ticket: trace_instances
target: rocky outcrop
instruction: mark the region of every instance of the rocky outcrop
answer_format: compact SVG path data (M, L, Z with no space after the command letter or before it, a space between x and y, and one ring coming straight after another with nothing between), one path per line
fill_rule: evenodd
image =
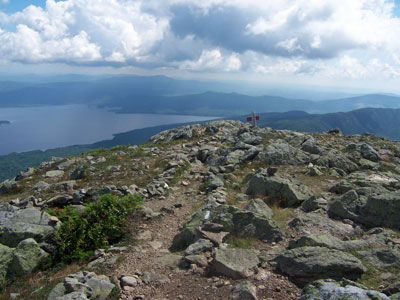
M329 279L325 280L319 280L309 285L303 289L302 296L297 300L312 300L316 299L323 300L339 299L370 300L391 300L386 295L377 291L370 290L354 282L346 280L339 282Z
M277 264L279 269L284 273L291 277L294 281L300 284L306 284L318 279L323 279L327 278L336 279L341 279L345 278L350 279L358 279L366 270L361 261L354 256L345 252L321 247L302 247L297 249L288 250L277 256L274 260Z
M54 230L58 223L48 214L39 210L40 209L32 208L21 209L7 204L0 205L0 243L10 247L16 247L21 241L32 237L38 243L46 242L51 240Z
M260 195L268 196L270 203L277 203L284 207L296 207L306 200L313 196L313 194L308 187L293 179L280 175L269 176L267 170L261 169L248 179L248 188L246 193L253 196Z

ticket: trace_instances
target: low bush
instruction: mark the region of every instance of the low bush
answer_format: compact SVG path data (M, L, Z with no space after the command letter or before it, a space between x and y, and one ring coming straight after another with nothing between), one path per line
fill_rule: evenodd
M86 206L84 210L80 212L70 206L60 210L49 212L58 217L62 223L60 227L55 233L55 241L56 249L54 257L56 262L69 262L76 259L81 259L89 257L95 249L104 248L117 241L121 238L124 232L123 228L128 216L137 208L140 206L142 200L140 196L134 196L130 195L120 198L109 194L101 196L97 201Z

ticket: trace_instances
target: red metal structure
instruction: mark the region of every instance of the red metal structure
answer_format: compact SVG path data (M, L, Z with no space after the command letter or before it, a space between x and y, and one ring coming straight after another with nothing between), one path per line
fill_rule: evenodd
M259 117L257 114L256 116L254 112L252 112L252 116L248 117L247 116L247 121L250 122L252 122L252 126L255 127L256 127L256 121L260 120L259 119Z

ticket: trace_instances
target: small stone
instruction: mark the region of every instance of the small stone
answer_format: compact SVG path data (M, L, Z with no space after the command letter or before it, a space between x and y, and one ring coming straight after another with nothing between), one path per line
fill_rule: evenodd
M131 276L123 276L120 281L121 282L121 286L123 287L127 286L132 287L134 287L138 285L137 279L135 277Z

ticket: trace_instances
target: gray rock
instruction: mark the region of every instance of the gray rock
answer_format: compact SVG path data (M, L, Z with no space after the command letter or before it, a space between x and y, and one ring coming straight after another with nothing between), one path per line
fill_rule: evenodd
M400 191L388 192L381 194L373 194L365 195L362 190L350 190L350 191L328 203L329 205L328 212L331 217L349 219L369 227L378 227L378 226L395 228L396 229L400 229L400 222L398 221L400 217Z
M41 181L37 182L34 186L34 189L40 191L44 191L48 190L51 186L51 185L43 181Z
M372 249L364 251L358 251L357 254L363 259L367 262L375 267L383 269L387 269L392 268L400 269L400 252L394 249Z
M115 256L105 257L101 257L91 262L87 265L88 270L95 271L98 269L109 268L110 268L116 263L120 256L118 255L113 255Z
M362 157L371 161L376 162L380 160L380 156L378 152L371 146L368 144L361 144L360 146L360 150Z
M188 246L185 251L185 256L189 255L198 254L208 251L211 251L213 247L213 243L209 240L203 239L199 239L194 243Z
M182 259L182 257L181 255L173 254L168 254L155 258L154 263L161 266L167 266L173 268L174 268L178 267Z
M71 160L67 160L61 163L57 166L57 169L62 170L63 170L69 167L74 164L77 160L75 159L69 159Z
M111 283L108 277L104 275L96 275L95 273L87 272L77 272L79 273L69 275L64 279L63 283L58 284L50 293L47 300L77 300L94 299L105 300L110 294L115 287L115 285Z
M11 263L13 259L13 255L14 249L8 247L1 244L0 245L0 288L5 281L7 274L8 267Z
M361 261L352 255L341 251L320 247L302 247L297 249L288 250L277 256L274 260L277 264L279 269L284 273L290 276L297 283L301 285L309 283L315 280L330 278L339 280L344 278L351 279L358 279L366 270Z
M326 209L328 201L323 198L318 198L314 196L313 196L308 199L302 202L301 207L302 210L306 212L309 212L314 211L320 208L322 208Z
M38 267L43 260L47 258L48 254L42 250L34 239L30 238L20 242L16 248L14 252L13 258L12 262L9 267L9 272L15 276L20 276L25 275L31 273L34 269Z
M369 246L369 244L367 241L359 240L343 241L331 235L327 234L312 234L300 237L299 239L289 241L289 247L290 249L308 246L316 247L314 246L324 247L332 249L338 249L336 250L346 251L358 249Z
M142 281L146 284L156 285L160 285L168 283L170 281L167 275L156 273L145 272L142 277Z
M198 130L200 130L201 126L199 125L188 125L190 126L185 126L176 128L169 130L164 131L150 138L150 140L153 144L172 142L170 141L185 139L189 139L193 137L198 136Z
M63 177L64 175L64 171L60 170L54 170L46 172L45 176L48 178L54 178Z
M315 139L311 136L307 136L307 138L301 145L301 150L302 150L311 154L319 154L322 152L321 148L316 145L316 143Z
M15 247L23 240L30 238L35 239L37 243L45 242L52 237L54 230L53 223L50 215L46 213L34 208L18 209L9 205L0 205L0 243L1 243L10 247Z
M269 165L302 165L309 161L309 154L297 149L290 145L286 141L280 140L276 140L271 143L266 147L264 151L260 152L257 157L257 160L263 161Z
M16 177L15 176L15 181L19 181L24 179L33 175L35 170L34 168L28 168L28 169L24 171L20 171Z
M257 290L255 286L250 282L246 281L247 282L242 282L236 285L232 291L232 295L231 299L234 300L257 300Z
M323 300L345 299L354 300L390 300L387 296L379 292L373 290L369 290L353 282L346 280L340 282L336 282L330 279L324 280L319 280L309 285L303 289L302 296L297 300L316 300L314 299Z
M67 205L72 203L73 199L73 197L69 195L65 194L61 195L58 195L50 199L45 202L48 206L52 207L56 206L57 207L63 207Z
M134 287L138 285L138 281L136 277L130 276L123 276L120 280L122 288L123 287L127 286L131 287Z
M400 278L393 283L386 287L382 292L387 295L391 297L391 300L393 295L400 295ZM393 299L398 299L396 298L395 298Z
M309 188L296 180L278 174L273 176L268 176L266 170L260 168L257 173L250 177L248 184L249 186L246 193L253 196L258 195L263 195L268 196L269 200L272 202L278 203L285 207L291 207L298 206L302 202L310 198L313 194Z
M79 292L73 292L60 297L55 298L55 300L88 300L87 296L83 293Z
M198 266L199 267L207 267L208 263L208 261L206 257L202 255L187 255L189 256L185 256L183 260L184 260L184 262L190 266L190 265L194 264Z
M273 216L273 212L272 210L262 199L256 198L256 199L249 200L251 201L246 205L245 209L252 212L256 214L258 214L267 218L271 218Z
M47 298L47 300L54 300L58 297L63 297L65 295L66 291L65 286L64 288L64 283L59 283L54 287L50 293Z
M14 180L7 180L0 183L0 194L6 194L13 190L17 189L19 187L18 183Z
M104 275L96 275L98 276L91 277L86 283L92 290L92 298L96 298L96 297L100 300L106 300L109 295L115 287L115 285L111 283L108 277Z
M255 274L257 267L260 262L255 250L248 249L232 248L233 249L227 248L229 249L215 249L214 255L213 257L214 259L211 266L211 270L212 274L220 275L229 277L234 279L238 279L247 278Z

